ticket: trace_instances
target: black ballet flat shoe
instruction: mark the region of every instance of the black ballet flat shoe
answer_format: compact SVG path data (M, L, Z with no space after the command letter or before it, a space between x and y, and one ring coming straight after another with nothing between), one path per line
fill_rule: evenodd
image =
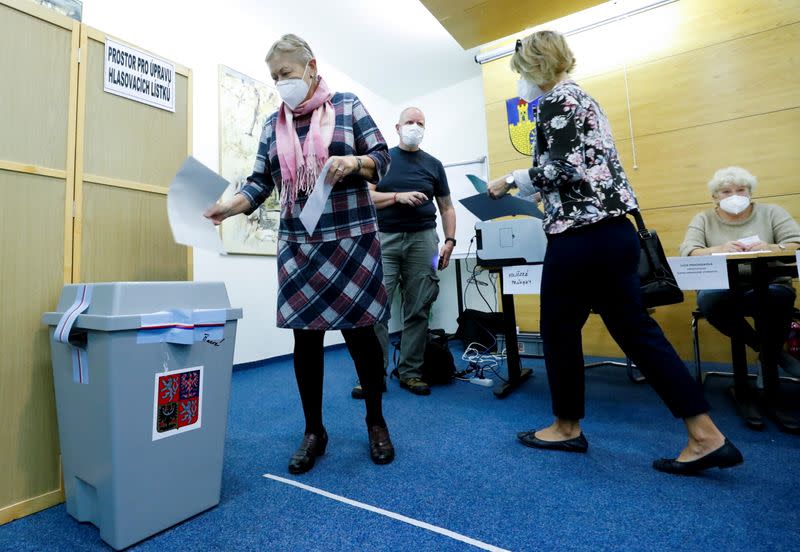
M726 438L723 445L719 448L704 456L693 461L685 462L678 461L674 459L658 459L653 462L653 468L659 471L679 475L694 475L710 468L729 468L742 464L744 460L740 451Z
M379 465L391 463L395 457L395 451L388 432L387 428L375 425L369 428L369 439L370 455L371 459L374 463Z
M315 434L305 434L302 442L300 446L290 459L288 466L288 471L292 474L301 474L306 472L314 467L316 458L324 454L328 443L328 437L327 432L323 430L321 437Z
M570 439L559 441L547 441L540 439L535 436L535 430L525 432L521 432L517 434L517 439L526 446L533 448L570 452L585 453L588 449L588 442L583 432L577 437Z

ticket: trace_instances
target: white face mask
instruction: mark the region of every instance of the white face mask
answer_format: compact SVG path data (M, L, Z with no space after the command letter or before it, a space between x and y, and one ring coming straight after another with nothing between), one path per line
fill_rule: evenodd
M284 103L293 111L305 98L308 93L310 86L304 79L308 66L307 62L302 78L292 78L283 80L276 83L277 90Z
M422 140L424 135L424 129L416 124L406 124L401 127L400 132L401 141L407 146L414 148L418 147Z
M544 92L537 84L520 77L517 83L518 98L519 97L529 103L533 101L540 96L544 94Z
M724 211L734 215L738 215L747 209L750 204L750 200L749 196L733 195L720 200L719 205Z

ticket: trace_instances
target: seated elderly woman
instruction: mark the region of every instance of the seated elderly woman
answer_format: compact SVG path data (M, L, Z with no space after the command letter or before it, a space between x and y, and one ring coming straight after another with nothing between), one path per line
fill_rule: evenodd
M752 202L751 197L757 183L756 177L740 167L728 167L717 171L708 185L715 207L698 214L691 221L680 249L681 256L709 255L716 253L754 252L759 251L790 252L800 248L800 227L787 211L778 205ZM778 351L778 364L794 376L800 376L800 362L782 350L789 333L796 294L789 278L779 278L772 281L769 287L769 308L770 316L768 320L755 320L755 330L744 318L755 313L755 293L752 288L741 290L741 300L729 290L704 290L697 292L698 307L710 324L727 336L740 339L755 351L759 351L762 336Z

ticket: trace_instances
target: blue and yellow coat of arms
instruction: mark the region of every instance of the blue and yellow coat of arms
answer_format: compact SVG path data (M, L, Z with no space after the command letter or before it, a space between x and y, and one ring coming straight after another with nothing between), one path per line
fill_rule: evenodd
M535 139L535 128L536 124L535 115L539 98L530 103L518 97L506 100L507 116L509 136L512 144L517 151L522 154L527 156L531 156Z

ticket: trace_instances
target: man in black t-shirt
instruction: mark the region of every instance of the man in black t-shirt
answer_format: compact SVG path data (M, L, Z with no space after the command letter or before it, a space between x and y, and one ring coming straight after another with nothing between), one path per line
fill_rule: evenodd
M391 301L398 284L401 290L403 327L398 368L401 386L418 395L430 395L429 385L421 379L421 368L426 345L430 309L438 294L438 277L435 270L447 268L455 243L456 219L445 172L441 162L419 148L425 129L425 116L418 108L408 107L401 113L396 129L400 138L400 146L390 149L391 163L388 174L382 178L377 186L371 185L371 195L377 209L381 244L385 287ZM376 330L384 351L384 368L388 368L389 351L388 328L386 324L378 324ZM436 227L436 205L441 215L445 239L440 250ZM357 399L361 396L360 386L356 386L351 394Z

